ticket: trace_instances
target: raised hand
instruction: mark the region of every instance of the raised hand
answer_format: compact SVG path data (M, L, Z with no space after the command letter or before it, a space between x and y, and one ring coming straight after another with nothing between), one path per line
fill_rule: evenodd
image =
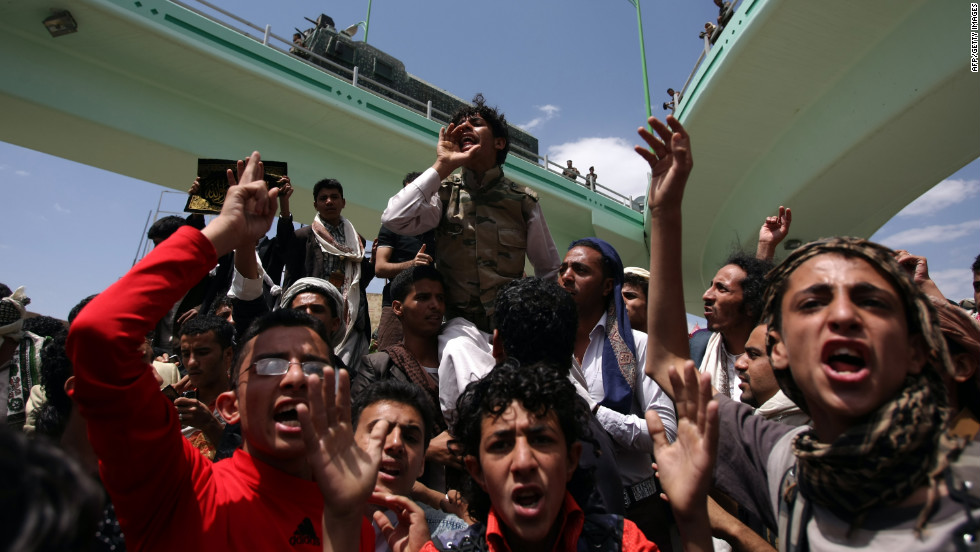
M246 161L238 161L237 176L229 169L227 175L229 186L221 212L218 217L202 231L214 245L219 257L240 246L252 247L270 228L277 209L276 198L279 191L276 187L269 190L263 178L264 170L259 153L255 151Z
M894 254L897 262L908 274L912 278L914 282L926 295L937 298L942 301L946 300L944 296L929 274L927 260L925 257L913 255L906 250L896 250Z
M397 515L397 526L393 524L383 512L377 511L373 512L373 519L378 526L392 552L417 552L431 539L428 524L423 510L412 500L403 496L378 493L373 493L370 502L384 507L393 512Z
M323 370L323 379L316 375L309 376L307 386L307 404L298 404L296 408L312 472L324 498L324 540L331 550L356 550L359 539L360 518L375 486L385 438L391 427L387 421L379 420L371 430L367 451L361 449L355 441L351 419L350 378L345 370L337 374L331 366Z
M693 167L689 136L679 121L671 115L668 115L665 123L654 117L648 118L648 123L657 135L642 127L638 129L638 133L651 149L635 146L634 150L649 163L652 173L651 183L648 195L648 204L651 211L665 207L679 207L683 196L684 186Z
M683 376L671 365L669 375L675 394L674 398L678 422L677 437L674 443L669 443L662 423L655 411L647 411L646 418L650 434L653 440L659 478L679 524L686 549L711 549L707 507L707 494L712 482L712 473L717 452L718 430L718 404L711 399L710 375L698 373L692 361L686 361Z
M278 198L279 202L280 216L285 217L291 216L289 202L289 200L294 191L294 189L288 176L282 176L277 182L279 185L279 191Z
M427 245L423 244L412 262L413 266L422 265L431 265L433 260L431 256L425 253Z
M464 131L463 127L450 123L448 127L440 128L437 146L437 158L434 165L441 179L443 179L479 152L482 146L477 143L464 152L459 145Z
M777 216L767 217L760 229L757 250L757 257L764 260L770 260L773 258L777 245L782 242L788 234L792 220L792 213L790 208L780 206Z

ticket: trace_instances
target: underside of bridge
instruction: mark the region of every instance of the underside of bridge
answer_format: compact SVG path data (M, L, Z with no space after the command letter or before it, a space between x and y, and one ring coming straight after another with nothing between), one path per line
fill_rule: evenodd
M684 270L689 310L698 312L700 290L734 244L752 248L760 221L780 204L794 207L793 238L805 241L832 234L869 235L914 198L980 155L980 78L969 69L967 4L953 0L788 2L776 0L745 0L688 86L677 113L693 135L696 167L685 200ZM76 0L65 4L80 26L78 32L53 39L40 23L51 14L51 5L33 0L0 0L0 79L1 140L183 191L193 181L197 158L239 158L258 148L266 159L284 160L299 191L294 202L297 221L312 219L312 203L301 200L316 181L329 175L345 184L348 217L369 239L376 231L381 210L405 173L430 166L439 124L166 0ZM558 247L580 236L595 235L614 243L627 264L646 265L643 216L527 161L511 156L505 168L510 178L535 188Z

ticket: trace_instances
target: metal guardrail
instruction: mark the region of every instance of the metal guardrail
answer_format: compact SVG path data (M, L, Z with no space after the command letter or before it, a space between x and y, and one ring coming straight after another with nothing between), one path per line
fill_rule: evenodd
M742 0L732 0L729 9L728 15L721 14L719 15L725 17L725 22L716 26L710 36L702 36L704 43L704 47L693 68L690 74L687 78L679 93L675 94L672 104L671 112L676 111L680 106L680 102L684 100L688 86L698 71L701 64L710 53L714 44L725 29L728 23L734 16Z
M271 25L260 26L255 24L204 0L193 1L247 28L259 32L261 36L254 36L246 30L237 27L181 0L168 0L172 3L268 47L297 59L316 69L338 77L356 87L397 103L436 122L448 124L452 116L433 107L431 101L424 103L374 80L360 75L357 65L351 70L327 58L295 44L290 40L275 34L271 31ZM600 184L589 186L583 179L579 184L598 194L634 210L642 211L642 207L637 209L632 196L627 196ZM561 175L564 168L543 156L512 145L511 150L521 154L526 159L537 159L539 165L553 173ZM313 63L311 59L324 63L324 66ZM276 42L284 44L285 48L278 46ZM304 55L297 55L296 51L301 51Z

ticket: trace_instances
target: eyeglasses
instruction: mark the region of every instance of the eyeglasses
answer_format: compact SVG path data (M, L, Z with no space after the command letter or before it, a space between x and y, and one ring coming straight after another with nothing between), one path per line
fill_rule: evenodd
M331 364L319 360L300 362L290 361L286 359L278 358L266 358L255 361L251 366L255 368L256 373L260 375L277 376L286 374L290 366L295 364L300 366L305 375L318 375L322 376L324 368Z

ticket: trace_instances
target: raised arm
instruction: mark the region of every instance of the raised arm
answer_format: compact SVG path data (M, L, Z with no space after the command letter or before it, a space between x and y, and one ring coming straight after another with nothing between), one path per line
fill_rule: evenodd
M707 495L712 483L712 474L717 454L718 434L718 404L711 399L710 374L698 374L692 362L688 361L683 367L684 376L672 366L668 370L668 377L677 393L675 400L678 417L678 429L676 442L669 443L660 419L655 412L648 411L646 415L657 461L658 476L673 510L686 552L706 552L712 550L711 529L708 513Z
M461 142L463 133L462 127L451 124L440 129L436 150L437 156L433 165L412 182L402 188L395 196L391 197L381 219L382 225L397 233L404 235L418 235L437 226L442 214L442 205L437 193L442 181L458 168L464 165L476 155L482 147L478 144L470 146L466 151L462 150Z
M252 247L269 229L277 210L276 200L279 190L275 188L269 190L263 180L264 170L259 153L256 151L245 161L238 160L237 176L229 169L227 175L229 186L221 212L202 232L212 243L219 257L237 248Z
M637 131L650 149L636 146L635 151L649 163L652 175L648 199L651 218L650 247L650 284L648 292L648 348L645 370L671 398L675 399L673 387L667 374L670 366L680 368L689 357L689 349L681 270L681 205L685 186L693 165L689 138L683 126L672 116L667 116L667 125L652 116L648 121L656 136L644 127Z
M310 465L315 479L324 498L323 525L323 550L333 552L355 551L360 549L361 520L376 483L385 438L392 428L386 420L379 420L371 430L368 450L361 449L355 441L351 417L350 383L347 371L342 370L338 373L331 367L325 367L323 377L313 376L308 379L307 394L308 405L299 403L296 408Z
M785 238L788 234L792 220L792 213L790 208L780 206L777 216L767 217L760 229L756 257L761 260L770 261L774 258L776 248Z
M925 257L913 255L906 250L897 250L895 253L896 260L899 264L905 270L922 292L941 301L947 300L930 276L928 270L927 260Z
M462 127L451 123L448 127L441 127L437 144L437 158L432 167L438 173L440 180L447 178L456 169L466 164L478 154L482 147L480 144L475 144L465 151L462 151L461 142L463 131Z
M392 279L402 271L417 265L431 265L433 260L430 254L426 253L426 246L424 243L413 259L397 263L391 262L391 257L394 250L392 246L379 246L377 253L375 271L376 276L388 279Z

